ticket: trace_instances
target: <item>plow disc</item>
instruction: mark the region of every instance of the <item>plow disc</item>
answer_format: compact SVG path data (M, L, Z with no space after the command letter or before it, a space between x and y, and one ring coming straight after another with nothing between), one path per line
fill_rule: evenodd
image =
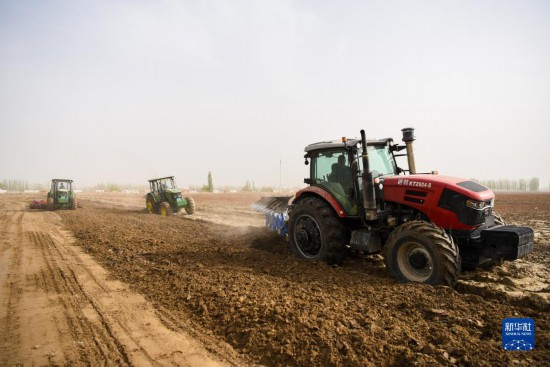
M265 197L250 206L251 208L259 212L265 213L266 223L266 227L270 230L275 232L282 236L285 236L287 231L287 222L288 218L287 211L288 203L292 196L282 196L280 197Z

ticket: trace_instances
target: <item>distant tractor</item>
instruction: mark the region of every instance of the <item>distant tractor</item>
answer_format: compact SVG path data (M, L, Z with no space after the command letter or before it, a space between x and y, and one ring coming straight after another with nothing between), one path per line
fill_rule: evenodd
M491 190L471 180L428 173L417 173L413 152L414 130L410 127L402 131L405 145L394 144L391 138L367 141L363 129L360 139L346 139L314 143L305 148L305 164L310 166L309 177L304 180L309 186L299 191L292 197L264 198L253 206L265 212L267 226L288 238L293 251L299 258L339 263L348 249L370 254L379 252L384 256L386 266L391 274L400 281L450 285L454 284L462 268L470 268L503 260L514 260L526 256L533 250L534 232L532 228L508 225L493 211L495 196ZM398 156L407 156L408 169L400 168L395 161ZM407 154L397 154L405 148Z
M195 203L192 197L183 197L180 189L178 189L173 175L168 177L158 178L149 180L150 191L146 196L146 206L149 213L159 213L163 216L167 216L185 209L187 214L193 214L195 210Z
M51 184L50 190L47 195L46 205L46 209L50 210L63 209L70 209L74 210L78 206L76 197L73 190L73 180L65 179L52 179Z

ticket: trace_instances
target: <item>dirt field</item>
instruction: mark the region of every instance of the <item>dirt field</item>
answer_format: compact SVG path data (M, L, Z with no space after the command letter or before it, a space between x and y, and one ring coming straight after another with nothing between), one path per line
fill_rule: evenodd
M498 194L496 209L510 222L536 228L536 250L526 259L483 270L463 274L456 289L397 283L390 277L379 256L349 257L341 267L297 260L286 243L263 230L263 217L247 208L260 195L224 194L194 194L198 209L195 216L178 215L166 218L145 213L143 197L137 194L81 194L82 210L49 212L25 209L25 204L35 197L20 195L0 195L0 229L3 238L0 249L0 365L60 365L239 365L291 366L296 365L342 366L447 365L482 366L509 365L547 365L550 358L550 271L550 194ZM506 352L501 349L501 321L507 317L532 317L536 323L536 349L531 352Z

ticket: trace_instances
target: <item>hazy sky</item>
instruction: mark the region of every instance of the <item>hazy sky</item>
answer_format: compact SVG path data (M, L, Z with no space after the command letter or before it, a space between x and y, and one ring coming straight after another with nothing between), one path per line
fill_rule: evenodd
M163 175L176 175L181 186L206 183L208 171L212 171L215 185L244 185L247 178L259 186L279 184L279 164L281 160L284 186L300 185L308 172L303 163L303 147L312 142L358 136L362 127L370 138L401 137L401 127L416 127L416 154L418 171L438 170L442 174L483 179L540 177L542 186L547 189L550 175L550 1L328 1L110 1L0 1L0 179L21 178L43 183L54 177L70 177L85 186L99 182L145 183L148 178Z

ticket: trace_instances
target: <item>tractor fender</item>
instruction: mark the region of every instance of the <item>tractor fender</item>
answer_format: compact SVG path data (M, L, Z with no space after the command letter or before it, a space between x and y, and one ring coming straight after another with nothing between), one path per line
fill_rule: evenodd
M345 212L343 208L339 202L327 191L319 187L315 186L309 186L297 192L292 200L291 204L295 203L299 200L304 197L311 196L315 196L319 197L328 203L334 210L338 217L343 218L347 217Z
M149 198L151 198L154 203L156 203L160 202L160 198L158 197L159 196L154 194L150 192L146 194L146 199Z

